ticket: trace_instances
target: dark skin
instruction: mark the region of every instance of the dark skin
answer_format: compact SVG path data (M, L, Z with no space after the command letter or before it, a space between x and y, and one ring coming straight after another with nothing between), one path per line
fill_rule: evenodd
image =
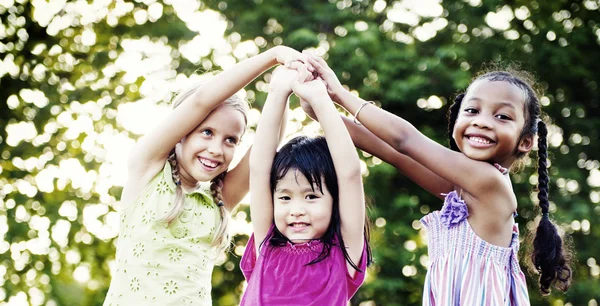
M477 101L478 105L467 103L461 109L453 135L459 144L460 152L453 151L436 143L421 133L407 121L386 111L365 103L365 101L343 88L336 76L323 59L315 56L309 56L309 63L314 66L316 73L326 81L331 98L350 113L355 115L362 106L358 119L364 126L358 127L349 119L344 120L356 146L394 165L408 177L439 198L441 193L457 192L467 204L470 214L468 219L472 228L481 238L490 243L501 246L510 246L514 222L512 215L518 205L509 178L495 169L490 160L508 169L517 158L515 152L526 153L531 149L533 142L531 136L517 141L524 124L524 104L523 93L516 87L504 82L497 82L490 85L487 81L471 84L464 101ZM440 163L439 160L451 160L453 163ZM511 113L506 114L506 105L510 106Z

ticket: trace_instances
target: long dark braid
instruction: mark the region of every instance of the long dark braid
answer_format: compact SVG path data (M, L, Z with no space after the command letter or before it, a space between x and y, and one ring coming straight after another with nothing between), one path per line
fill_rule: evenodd
M536 231L535 237L533 241L532 262L535 268L540 274L539 280L541 293L544 295L550 294L552 284L560 290L565 291L569 288L572 274L571 269L568 264L569 257L563 251L563 242L561 237L558 232L556 227L549 218L549 178L547 166L547 128L545 123L541 119L538 123L538 197L542 215Z

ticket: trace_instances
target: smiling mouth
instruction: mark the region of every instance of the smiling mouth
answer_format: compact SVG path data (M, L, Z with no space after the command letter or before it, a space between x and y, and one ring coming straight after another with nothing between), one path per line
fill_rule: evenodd
M478 136L466 136L467 139L481 144L491 144L495 143L494 141L486 137Z
M200 157L198 157L199 162L206 167L210 169L214 169L218 167L221 164L218 162L210 160Z
M300 222L296 222L288 224L288 226L295 228L302 228L307 227L311 224Z

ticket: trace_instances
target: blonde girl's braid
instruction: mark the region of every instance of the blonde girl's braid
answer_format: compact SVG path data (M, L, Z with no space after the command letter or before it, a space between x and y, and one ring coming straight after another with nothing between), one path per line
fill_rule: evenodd
M229 223L230 215L225 206L223 200L222 192L223 186L223 181L225 176L227 172L223 172L223 173L214 178L211 182L210 188L214 201L217 205L219 210L221 219L219 224L217 228L211 245L217 247L221 250L226 250L228 247L230 239L230 236L228 228Z
M171 210L167 214L161 218L161 221L169 224L175 219L183 212L184 202L183 190L181 184L181 180L179 172L179 168L176 157L175 148L170 153L167 160L171 167L173 180L176 186L176 194L174 202L171 206Z

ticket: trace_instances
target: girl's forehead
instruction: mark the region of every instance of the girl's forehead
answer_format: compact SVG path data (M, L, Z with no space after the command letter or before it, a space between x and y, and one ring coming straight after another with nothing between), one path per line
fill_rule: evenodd
M306 176L298 169L294 168L290 168L284 176L277 182L277 186L284 185L309 186L312 186L312 184Z
M527 97L525 91L515 85L505 81L491 81L483 79L484 80L478 80L472 83L465 96L466 102L473 101L497 103L514 105L518 109L523 109Z
M209 126L214 128L218 128L222 129L226 132L236 134L243 133L245 129L245 121L244 114L240 111L230 106L225 105L221 105L213 110L209 114L200 125L200 127Z

